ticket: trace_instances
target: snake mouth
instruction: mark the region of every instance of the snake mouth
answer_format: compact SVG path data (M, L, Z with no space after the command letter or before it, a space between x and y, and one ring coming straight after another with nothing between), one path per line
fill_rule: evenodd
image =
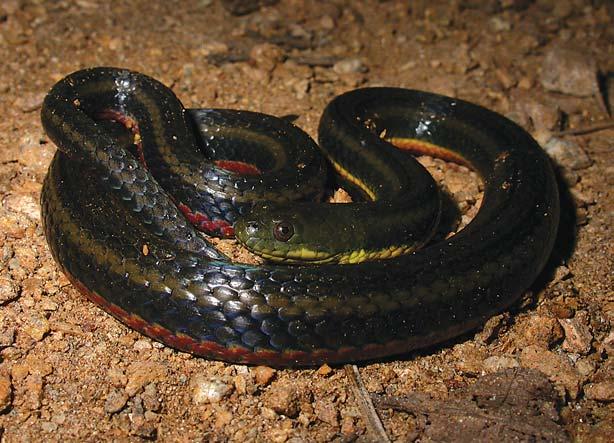
M268 230L264 228L262 223L252 220L244 220L240 219L235 224L235 235L237 240L247 249L251 252L269 261L288 264L300 264L302 263L315 264L327 263L335 260L338 254L332 254L326 251L320 251L314 250L298 243L287 242L265 238Z

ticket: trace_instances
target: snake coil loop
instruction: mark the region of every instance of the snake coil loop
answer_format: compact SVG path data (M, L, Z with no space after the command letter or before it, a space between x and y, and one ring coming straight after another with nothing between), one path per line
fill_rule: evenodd
M500 115L470 103L420 91L391 88L369 88L352 91L335 98L325 109L319 128L320 143L336 169L375 201L346 206L338 220L323 220L319 210L307 209L306 219L278 217L276 205L260 219L292 220L292 228L282 223L273 230L278 240L299 249L296 242L314 229L312 221L340 226L333 242L342 243L352 236L368 236L373 246L345 253L345 263L296 266L235 264L214 249L189 223L177 207L197 194L205 198L205 205L187 212L194 220L223 234L234 221L236 230L257 218L240 221L247 211L241 198L259 183L301 197L319 192L291 181L321 170L323 163L300 150L291 158L270 154L252 160L267 172L287 163L301 164L303 169L272 179L268 174L239 176L226 170L227 158L217 163L202 159L188 115L172 92L148 76L115 68L94 68L71 74L51 88L42 108L42 123L58 149L44 183L41 200L45 234L55 259L79 291L124 323L175 348L212 358L235 362L277 365L309 365L371 359L405 352L446 340L481 325L488 317L509 307L534 280L547 261L554 243L559 218L558 191L549 159L527 132ZM404 256L399 238L392 238L392 248L378 248L380 240L390 240L391 226L398 222L421 226L424 233L432 229L432 218L409 211L406 200L422 191L436 193L432 180L410 161L400 160L389 142L468 164L481 175L485 189L483 203L475 219L457 235ZM274 120L212 109L198 114L214 139L249 145L265 145L305 139ZM113 111L139 133L133 137L143 151L155 153L144 165L95 115L106 110ZM194 170L172 161L176 148L195 161ZM405 183L386 173L396 169L419 174ZM365 226L354 222L355 211L366 211L372 221ZM301 254L316 261L320 252L303 247ZM359 263L360 259L376 253L389 259ZM439 204L424 202L433 215ZM392 197L380 197L380 188L394 193ZM255 119L263 121L264 129L253 129ZM241 135L247 126L258 136ZM166 190L177 186L178 193L171 197ZM401 230L404 242L414 234ZM303 202L290 207L301 213Z

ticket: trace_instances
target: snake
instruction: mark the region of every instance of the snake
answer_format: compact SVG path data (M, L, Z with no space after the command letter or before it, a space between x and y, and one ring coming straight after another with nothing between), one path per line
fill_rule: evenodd
M560 212L556 178L548 156L524 129L496 112L465 101L423 91L389 87L370 87L352 90L333 98L322 113L317 135L326 160L307 152L314 141L290 124L249 111L186 110L170 89L148 76L127 69L101 67L76 71L55 84L44 99L40 117L45 131L58 148L42 186L41 207L44 232L53 257L73 285L89 299L128 326L175 349L224 362L278 366L307 366L387 358L441 343L475 329L516 302L544 269L555 243ZM477 214L463 229L449 237L426 243L439 217L440 204L425 201L439 193L428 175L405 150L427 154L466 165L480 175L485 193ZM288 263L238 264L221 253L188 219L224 236L230 232L257 238L247 248L264 249L265 256L290 254ZM308 201L326 179L318 178L328 163L365 198L353 204L326 204ZM345 250L333 261L305 238L324 230L325 225L333 226L333 243L342 243ZM349 245L344 230L368 234L366 245ZM230 145L217 161L212 156L218 149L215 138ZM318 212L317 205L341 207L340 213ZM201 206L184 208L193 197L205 198ZM271 240L292 245L285 251L270 245ZM281 201L266 203L267 196L281 194ZM298 140L302 147L275 148ZM406 225L418 226L419 235L408 231ZM113 131L110 121L120 124L122 131ZM241 199L260 195L255 204ZM368 217L354 219L352 210ZM291 240L295 235L301 240L293 246ZM238 159L227 156L228 148ZM290 163L296 172L284 169Z

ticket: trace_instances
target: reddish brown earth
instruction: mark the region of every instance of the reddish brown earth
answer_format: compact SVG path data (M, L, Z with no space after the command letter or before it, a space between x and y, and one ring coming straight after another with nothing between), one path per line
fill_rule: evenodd
M42 131L38 116L43 96L55 81L78 68L103 65L121 66L146 73L171 86L186 106L242 108L279 115L298 115L296 123L314 135L321 110L332 96L361 85L387 85L424 89L474 101L514 119L532 133L556 161L563 181L563 224L550 269L528 294L508 312L489 321L481 331L403 358L363 365L359 369L367 392L373 394L387 434L393 440L449 441L475 439L508 441L542 437L547 440L609 441L614 430L614 381L611 359L614 349L613 241L613 128L596 130L611 123L607 105L614 97L608 74L614 73L614 9L608 0L393 1L327 2L284 0L243 16L232 16L219 1L170 2L158 1L113 2L88 0L35 1L4 0L0 5L0 287L0 432L3 441L93 441L159 439L165 441L369 441L372 437L343 367L287 370L224 364L176 352L128 329L81 296L59 272L50 255L41 228L38 200L41 184L55 148ZM468 220L479 197L479 182L463 168L424 158L430 169L444 181Z

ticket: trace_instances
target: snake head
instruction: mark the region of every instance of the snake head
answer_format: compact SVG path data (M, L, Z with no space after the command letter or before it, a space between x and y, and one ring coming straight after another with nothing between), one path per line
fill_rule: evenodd
M319 263L333 260L338 251L330 248L330 231L323 232L321 218L313 214L313 208L317 205L306 203L294 203L292 207L267 203L257 204L241 219L235 223L235 234L238 240L250 251L271 261L290 263Z

